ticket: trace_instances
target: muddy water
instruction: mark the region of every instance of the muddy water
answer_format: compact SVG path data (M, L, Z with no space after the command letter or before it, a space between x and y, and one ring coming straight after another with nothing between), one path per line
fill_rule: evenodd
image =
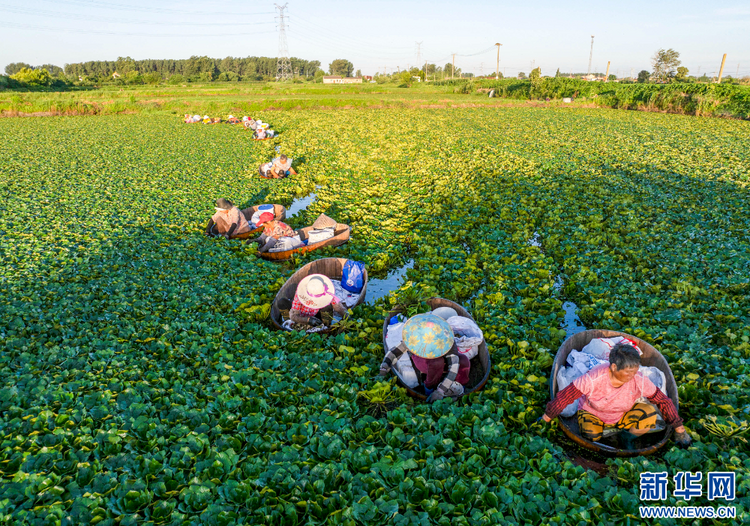
M413 268L414 264L414 260L409 260L405 265L397 269L391 270L384 279L368 279L366 304L373 304L379 299L387 295L391 292L398 289L403 283L407 270Z

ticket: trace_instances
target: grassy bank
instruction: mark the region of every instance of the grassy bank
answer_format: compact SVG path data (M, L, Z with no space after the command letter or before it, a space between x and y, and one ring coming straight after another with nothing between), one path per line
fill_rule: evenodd
M588 82L573 79L551 78L536 82L515 80L481 81L459 80L420 84L416 83L407 88L389 84L371 84L336 86L318 84L226 83L189 84L174 86L113 86L87 90L56 92L0 92L0 116L82 115L103 115L129 113L206 114L212 115L249 114L271 110L292 110L350 108L434 108L518 105L531 102L560 105L564 97L574 98L573 106L592 106L745 119L750 118L750 87L737 85L691 84L628 84ZM486 93L493 88L498 97L490 99Z

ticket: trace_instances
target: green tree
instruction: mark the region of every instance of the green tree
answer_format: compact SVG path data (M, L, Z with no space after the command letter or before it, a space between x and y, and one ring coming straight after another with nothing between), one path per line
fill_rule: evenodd
M675 75L675 70L682 63L679 59L680 53L671 48L667 50L661 49L657 50L651 60L653 69L653 76L660 81L665 81Z
M533 84L536 84L541 78L541 68L537 67L530 72L529 77L529 78Z
M39 69L23 68L17 73L11 76L11 78L29 86L38 87L51 85L52 80L50 74L46 69Z
M526 79L526 74L523 72L519 72L517 78L520 79Z
M647 70L643 70L638 73L637 81L640 83L646 83L650 80L650 74Z
M610 74L608 78L609 81L613 81L617 80L617 78L615 74Z
M453 64L451 63L446 63L443 69L445 78L453 76L454 77L456 77L460 76L461 70L460 68L455 68L455 72L453 69Z
M62 72L63 74L63 68L60 67L52 64L45 64L41 66L33 69L45 69L53 76L59 76Z
M34 70L33 66L22 62L13 63L6 65L5 70L5 74L11 77L19 72L24 69Z
M685 66L681 66L677 68L677 71L675 77L676 80L684 80L689 72L688 68L684 67Z
M162 79L160 74L155 72L151 72L144 75L142 76L143 80L146 84L155 85L160 83Z
M125 83L130 84L138 85L144 83L144 79L137 70L130 70L125 76Z
M358 77L362 77L362 74L361 69L358 69L356 72L355 76Z
M329 71L331 75L339 75L345 77L351 77L354 70L354 67L352 63L345 59L335 59L329 65Z
M555 78L559 78L560 76L560 72L559 67L556 71L555 76Z

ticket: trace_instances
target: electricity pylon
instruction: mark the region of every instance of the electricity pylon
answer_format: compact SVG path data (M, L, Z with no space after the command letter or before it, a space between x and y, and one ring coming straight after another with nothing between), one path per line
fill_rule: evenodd
M279 47L277 61L277 67L276 80L279 81L289 80L292 78L291 63L289 57L286 35L285 18L284 11L287 7L288 3L281 6L274 4L279 11Z

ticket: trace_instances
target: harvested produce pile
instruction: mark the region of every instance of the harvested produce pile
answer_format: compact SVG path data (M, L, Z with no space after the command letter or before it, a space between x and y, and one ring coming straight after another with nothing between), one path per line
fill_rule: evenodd
M729 471L737 472L737 522L750 521L750 454L746 424L750 415L750 128L747 123L605 110L508 109L314 111L272 116L283 137L282 151L300 160L298 177L270 182L256 177L258 164L273 155L272 141L254 142L233 126L186 126L171 116L86 117L0 120L0 408L0 522L11 524L177 524L186 519L205 524L429 524L537 524L551 522L623 524L638 513L640 472ZM377 382L383 313L391 305L360 306L347 333L329 337L272 331L266 315L275 293L299 264L332 255L364 261L372 280L413 257L412 282L396 295L435 294L465 305L483 330L494 364L485 391L430 406L416 404L390 382ZM530 427L547 402L552 352L562 341L563 300L576 302L586 326L626 331L652 343L668 359L679 386L680 412L698 440L693 447L635 461L611 460L607 477L568 462L560 431ZM230 198L242 208L259 202L290 204L292 198L315 190L317 200L289 222L294 228L311 223L322 211L355 229L347 245L306 255L295 266L263 261L241 242L207 238L201 233L218 195ZM709 505L705 494L689 504ZM536 232L541 247L528 244Z

